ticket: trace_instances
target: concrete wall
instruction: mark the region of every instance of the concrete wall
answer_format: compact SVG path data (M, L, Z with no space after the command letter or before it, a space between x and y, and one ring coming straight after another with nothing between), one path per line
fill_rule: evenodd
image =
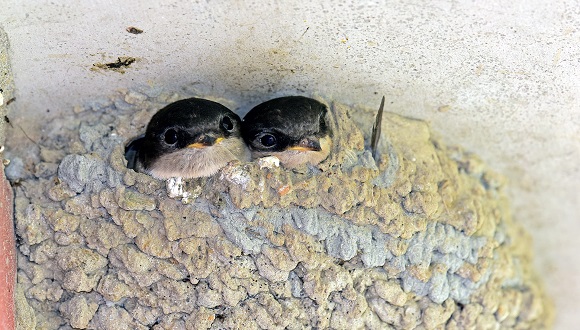
M460 145L480 155L487 163L510 178L513 209L517 219L526 225L534 236L537 268L544 276L548 291L555 299L557 312L556 329L571 329L580 322L577 312L580 306L576 298L580 293L580 239L580 206L580 14L576 0L549 1L417 1L279 1L268 3L260 1L152 1L128 2L97 0L82 2L67 0L58 2L4 0L0 6L0 23L10 41L16 100L9 105L10 121L22 127L32 139L40 137L43 120L58 113L72 112L74 106L90 106L91 102L104 102L119 89L166 90L189 88L234 100L242 113L258 102L278 95L291 93L314 94L348 103L377 108L382 94L387 97L389 111L426 120L450 143ZM115 62L119 56L135 57L136 61L125 68L124 72L96 69L93 64ZM130 34L126 30L130 25L143 30L142 34Z

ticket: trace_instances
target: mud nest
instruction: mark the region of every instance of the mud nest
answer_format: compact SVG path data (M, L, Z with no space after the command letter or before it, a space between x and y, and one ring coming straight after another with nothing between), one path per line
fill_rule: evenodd
M266 159L228 165L212 178L162 181L127 169L123 154L125 141L143 132L148 120L160 107L188 95L126 91L111 99L87 104L45 126L44 138L23 155L8 150L12 162L6 171L15 188L15 218L18 243L18 320L20 328L65 329L303 329L307 328L458 329L537 329L549 327L551 310L532 271L529 236L512 220L502 189L503 179L487 170L477 158L457 148L447 147L432 135L426 123L386 113L384 117L381 160L377 166L367 148L374 111L330 103L335 145L330 158L318 166L289 171Z

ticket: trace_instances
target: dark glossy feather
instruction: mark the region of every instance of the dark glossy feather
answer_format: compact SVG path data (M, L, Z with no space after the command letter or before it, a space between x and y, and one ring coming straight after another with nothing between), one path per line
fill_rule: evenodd
M144 137L145 135L144 134L134 139L127 144L125 148L125 158L127 161L127 167L131 169L136 170L136 165L137 161L138 153L144 141Z
M381 135L382 117L384 109L385 98L383 95L381 102L373 127L372 134L371 143L371 147L372 155L376 162L378 162L378 145Z

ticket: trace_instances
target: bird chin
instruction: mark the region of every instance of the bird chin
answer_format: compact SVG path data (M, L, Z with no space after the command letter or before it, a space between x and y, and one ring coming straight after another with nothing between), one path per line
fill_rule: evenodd
M216 145L200 149L190 148L185 148L169 154L163 155L153 163L147 171L151 175L159 179L167 179L175 177L179 177L188 179L211 176L216 173L230 162L235 161L240 161L244 162L250 160L250 154L247 148L241 139L235 138L228 138Z
M259 158L267 156L273 156L279 159L281 164L286 168L290 169L294 169L303 164L309 163L313 165L317 165L329 156L332 143L330 137L325 137L320 139L321 151L309 151L287 150L280 152L263 152L257 151L252 153L253 158Z

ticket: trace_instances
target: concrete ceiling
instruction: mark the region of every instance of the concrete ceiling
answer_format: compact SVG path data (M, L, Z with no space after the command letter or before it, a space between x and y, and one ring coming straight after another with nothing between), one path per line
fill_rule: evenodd
M0 25L9 37L16 98L10 108L10 119L27 130L32 137L40 135L42 123L51 116L72 111L74 106L90 106L91 102L103 102L119 89L166 90L193 89L235 101L241 114L260 101L288 93L315 94L342 102L376 108L383 94L387 97L389 111L430 121L435 131L451 144L457 144L480 155L490 166L508 177L515 216L534 236L537 265L557 306L557 329L571 329L579 324L580 266L580 165L580 7L575 0L545 1L394 1L242 1L83 1L64 0L59 2L4 0L0 5ZM137 58L123 73L94 69L93 64L112 62L124 56ZM125 29L131 26L144 30L141 34L130 34Z

